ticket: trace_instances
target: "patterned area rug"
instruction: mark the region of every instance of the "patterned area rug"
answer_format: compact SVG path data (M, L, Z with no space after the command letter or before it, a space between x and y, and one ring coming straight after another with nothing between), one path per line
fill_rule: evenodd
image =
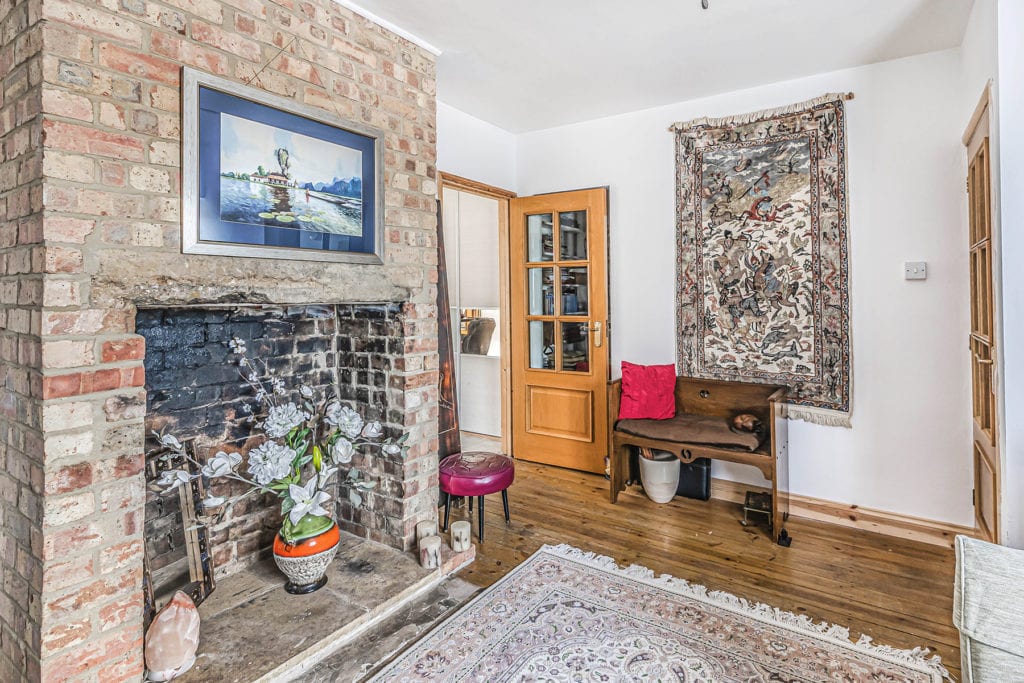
M844 96L829 95L815 100L771 111L719 119L705 119L675 124L677 159L677 337L679 370L689 376L785 385L790 387L790 417L826 424L850 426L850 346Z
M814 623L807 618L703 588L641 567L619 568L612 559L564 546L546 546L394 660L373 681L667 681L706 682L832 681L939 682L946 674L937 657L928 658L925 650L905 651L877 645L864 637L854 644L843 627Z

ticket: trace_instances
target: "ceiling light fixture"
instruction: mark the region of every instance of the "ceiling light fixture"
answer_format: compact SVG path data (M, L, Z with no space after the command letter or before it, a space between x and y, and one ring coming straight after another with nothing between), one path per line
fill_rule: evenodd
M703 9L707 10L709 6L709 0L701 0L701 5Z

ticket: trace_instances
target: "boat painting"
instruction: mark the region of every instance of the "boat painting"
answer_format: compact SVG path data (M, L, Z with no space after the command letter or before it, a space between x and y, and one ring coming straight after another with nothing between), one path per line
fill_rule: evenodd
M359 237L363 235L363 206L362 151L230 114L222 112L220 116L220 219L225 222Z

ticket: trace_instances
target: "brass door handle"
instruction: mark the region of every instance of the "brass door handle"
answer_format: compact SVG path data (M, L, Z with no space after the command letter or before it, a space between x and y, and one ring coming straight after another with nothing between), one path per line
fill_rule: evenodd
M599 348L602 344L603 338L602 340L603 322L595 322L593 326L590 330L593 334L594 346Z

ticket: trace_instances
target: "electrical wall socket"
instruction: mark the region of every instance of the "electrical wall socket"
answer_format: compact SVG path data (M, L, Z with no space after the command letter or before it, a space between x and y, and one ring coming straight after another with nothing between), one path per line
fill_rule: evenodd
M905 262L905 280L927 280L927 262Z

